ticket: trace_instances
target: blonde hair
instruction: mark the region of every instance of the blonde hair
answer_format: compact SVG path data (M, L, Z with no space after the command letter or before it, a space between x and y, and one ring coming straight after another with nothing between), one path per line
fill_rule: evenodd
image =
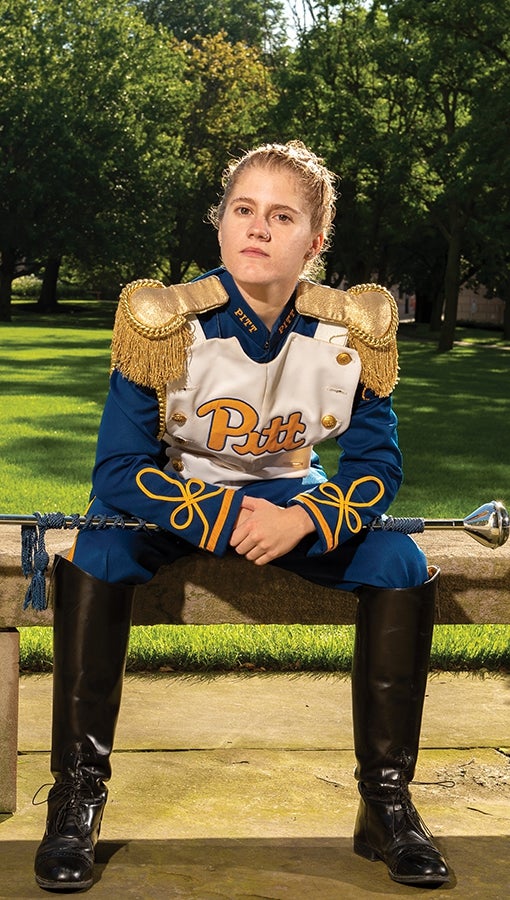
M219 227L230 197L240 175L249 168L260 167L285 170L297 177L310 210L311 226L313 233L324 235L324 243L321 254L328 248L336 209L335 204L336 196L335 187L336 175L325 167L324 160L308 149L303 142L295 140L285 144L271 143L265 144L245 153L242 157L231 161L223 172L222 182L223 194L218 204L209 210L209 219L215 227ZM312 264L315 269L318 261L317 257Z

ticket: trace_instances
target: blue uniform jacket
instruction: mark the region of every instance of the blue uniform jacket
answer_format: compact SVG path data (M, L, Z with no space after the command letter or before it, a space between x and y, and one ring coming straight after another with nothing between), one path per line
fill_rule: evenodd
M388 510L402 482L402 461L397 439L397 422L390 397L379 397L359 386L354 403L350 425L338 440L339 459L337 472L328 479L314 451L309 472L304 478L278 478L253 482L236 490L164 472L165 446L159 437L160 427L158 400L154 390L138 385L114 369L99 431L92 496L125 514L139 517L170 531L194 545L220 555L225 554L244 494L263 497L282 507L299 502L312 517L316 526L316 538L308 551L310 555L319 555L332 549L359 531L362 526ZM275 359L291 332L313 337L318 320L298 314L291 298L270 332L245 302L227 271L216 270L230 298L226 306L198 316L206 337L237 338L243 350L252 360L262 363Z

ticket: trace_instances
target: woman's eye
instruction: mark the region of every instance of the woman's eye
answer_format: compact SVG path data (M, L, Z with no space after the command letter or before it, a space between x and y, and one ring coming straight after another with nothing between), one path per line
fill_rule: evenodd
M251 210L247 207L238 207L237 211L240 215L244 216L249 215L250 211Z
M290 217L286 214L282 213L278 214L277 215L277 219L282 222L284 222L291 221Z

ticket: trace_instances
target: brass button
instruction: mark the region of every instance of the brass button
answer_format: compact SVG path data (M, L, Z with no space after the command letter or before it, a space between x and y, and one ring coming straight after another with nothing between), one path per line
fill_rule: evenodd
M322 426L327 429L333 429L337 424L337 419L332 415L328 414L323 416L321 420Z
M181 425L185 424L187 420L187 418L185 414L181 412L174 412L171 416L171 421L175 422L176 424Z
M336 358L336 360L338 364L343 366L348 364L351 362L351 358L349 354L345 352L341 352L343 353L338 354Z
M178 472L182 472L184 468L184 466L183 462L179 459L174 459L172 462L173 469Z

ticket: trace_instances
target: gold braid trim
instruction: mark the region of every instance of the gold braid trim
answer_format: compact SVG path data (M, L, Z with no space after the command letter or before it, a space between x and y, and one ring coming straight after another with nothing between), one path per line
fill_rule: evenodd
M342 324L348 328L348 344L359 353L362 368L361 379L365 387L373 391L377 396L384 397L390 395L398 380L398 354L396 336L398 325L398 308L393 295L385 287L375 284L361 284L350 288L347 292L308 282L301 282L298 288L296 307L301 314L314 316L323 321Z
M166 385L161 385L156 388L156 393L158 402L159 418L159 423L158 440L161 440L166 430L166 417L167 395Z
M120 295L112 338L111 353L111 370L116 368L128 379L142 386L155 389L158 398L160 437L164 434L166 422L166 400L167 384L179 380L185 375L189 350L193 342L193 334L189 316L218 307L227 301L228 296L217 276L212 276L197 282L166 287L160 281L148 279L139 280L126 285Z
M395 387L398 381L398 353L396 337L399 321L397 304L391 292L382 286L375 284L361 284L348 289L349 294L369 302L374 294L380 294L388 304L390 321L384 334L377 336L367 333L363 326L359 327L353 322L348 324L349 336L349 343L359 353L362 365L362 379L365 386L381 397L388 396Z
M133 294L148 288L159 291L165 288L161 282L145 279L130 283L122 290L116 315L112 341L111 367L119 369L126 378L140 385L157 389L163 385L180 377L184 374L188 349L192 342L192 334L189 324L180 312L171 314L162 322L159 307L154 303L155 311L152 322L143 319L138 308L135 314L133 307Z
M225 303L228 297L219 279L213 276L198 282L165 287L161 282L149 279L138 280L125 286L120 295L112 339L111 367L119 369L125 377L143 386L156 388L181 378L185 374L188 353L193 341L193 334L188 318L195 313L209 310Z

